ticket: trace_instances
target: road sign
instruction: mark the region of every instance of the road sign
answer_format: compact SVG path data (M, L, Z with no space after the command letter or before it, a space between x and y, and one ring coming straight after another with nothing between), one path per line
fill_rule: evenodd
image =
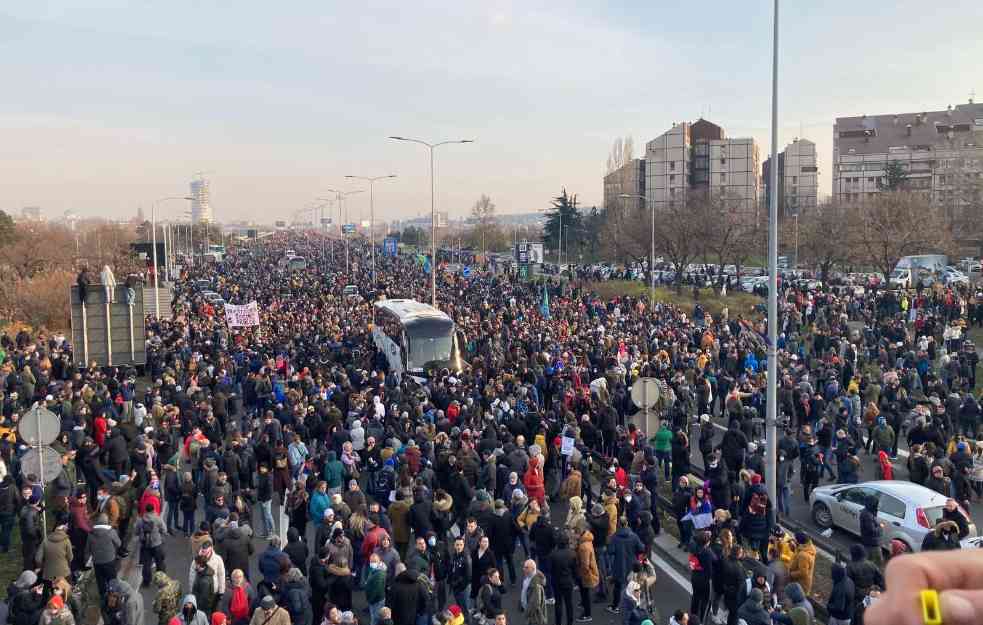
M57 439L61 426L60 418L44 406L36 406L23 415L18 425L18 431L22 439L30 446L49 445Z
M49 483L58 477L62 469L62 465L59 452L48 446L44 446L41 450L34 448L27 451L21 458L21 472L25 475L32 474L38 477L45 483Z
M385 256L389 256L394 257L398 255L398 242L396 238L392 237L386 237L383 242L383 252Z
M356 229L356 224L350 223L352 224L342 224L342 232L345 234L351 234L355 233Z
M651 409L658 403L660 396L660 388L656 378L640 378L631 386L631 397L634 403L639 407L645 410Z
M462 276L465 278L469 278L471 275L471 267L469 266L464 266L462 269Z
M330 218L323 218L319 221L321 221L321 225L324 226L331 225L332 223L332 219Z

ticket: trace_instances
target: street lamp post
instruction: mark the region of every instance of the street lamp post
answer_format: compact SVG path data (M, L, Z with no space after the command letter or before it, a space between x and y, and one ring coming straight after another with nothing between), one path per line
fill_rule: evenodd
M431 216L432 220L431 229L431 303L433 307L437 308L436 289L437 249L436 245L437 233L437 217L435 205L434 155L434 149L442 145L465 143L473 143L474 139L451 140L435 143L431 143L417 139L398 136L391 136L388 138L399 141L418 143L425 146L429 149L430 165L431 207Z
M655 275L654 271L655 257L655 235L656 231L655 222L655 204L652 202L651 219L651 241L649 265L650 291L650 305L654 305L655 299ZM623 199L630 199L628 198L640 199L644 202L648 203L648 197L638 194L620 194L619 197Z
M398 176L394 175L388 175L373 177L367 177L352 175L345 175L346 178L366 181L369 183L370 199L370 243L372 268L371 273L373 284L376 279L376 255L374 233L374 181L395 178ZM372 311L374 324L374 305Z
M328 192L332 192L336 194L339 205L339 215L341 219L341 214L344 204L344 199L349 195L355 194L363 192L363 190L359 190L343 191L331 189L327 189ZM344 227L347 220L347 211L345 211L345 217L343 218L342 229L342 235L345 241L346 265L346 275L350 274L350 264L349 241L348 237L344 232Z
M777 283L778 215L778 192L770 193L769 212L768 263L769 269L768 306L767 382L766 397L766 452L767 456L766 483L769 498L773 501L777 500L776 464L777 460L777 339L778 314ZM771 151L770 187L774 190L778 189L777 173L778 131L777 125L778 109L778 52L779 30L779 0L774 0L773 32Z
M171 196L157 199L152 205L152 254L154 287L154 298L155 302L154 313L155 318L159 319L159 313L160 307L159 305L158 272L159 274L156 242L157 238L156 218L158 205L162 202L172 200L185 200L192 201L194 198L183 196Z
M322 211L322 222L323 220L323 207L327 205L335 203L337 199L328 198L324 198L318 197L316 200L323 202L321 205ZM331 262L334 263L334 247L332 243L331 248ZM327 237L328 228L323 228L323 223L322 225L322 229L324 233L325 241ZM339 205L339 222L341 222L340 207Z

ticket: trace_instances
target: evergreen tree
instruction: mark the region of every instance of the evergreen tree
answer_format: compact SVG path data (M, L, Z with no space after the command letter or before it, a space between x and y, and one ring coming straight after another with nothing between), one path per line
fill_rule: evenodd
M547 219L543 229L543 241L547 248L557 249L560 239L561 228L563 233L562 247L566 253L568 246L573 249L579 248L583 237L583 217L577 206L577 194L568 194L564 187L561 194L552 200L551 206L546 215Z

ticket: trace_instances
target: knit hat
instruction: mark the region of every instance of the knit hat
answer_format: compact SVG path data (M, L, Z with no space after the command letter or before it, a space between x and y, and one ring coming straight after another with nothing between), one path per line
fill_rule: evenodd
M260 603L261 607L265 609L271 609L275 607L276 603L272 596L266 594L262 599Z
M211 618L211 625L225 625L227 621L226 615L223 612L217 611L212 613Z
M753 588L750 592L748 596L749 596L749 600L755 603L761 604L763 600L763 594L761 590L757 588Z
M751 478L751 484L753 485L757 485L761 484L762 480L762 479L761 475L756 473Z
M591 508L591 516L599 516L607 513L603 506L599 503L595 502Z
M64 602L61 596L55 595L48 601L48 607L57 610L64 608Z
M27 589L35 586L38 580L37 575L32 571L29 570L22 572L15 582L16 586L21 589Z

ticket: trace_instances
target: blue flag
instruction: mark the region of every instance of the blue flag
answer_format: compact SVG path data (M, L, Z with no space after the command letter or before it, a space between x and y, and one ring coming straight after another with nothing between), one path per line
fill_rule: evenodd
M542 302L540 308L541 313L544 318L549 319L551 318L549 299L548 292L544 284L542 292Z
M425 258L423 265L423 270L425 274L429 274L431 270L431 266L429 258Z

